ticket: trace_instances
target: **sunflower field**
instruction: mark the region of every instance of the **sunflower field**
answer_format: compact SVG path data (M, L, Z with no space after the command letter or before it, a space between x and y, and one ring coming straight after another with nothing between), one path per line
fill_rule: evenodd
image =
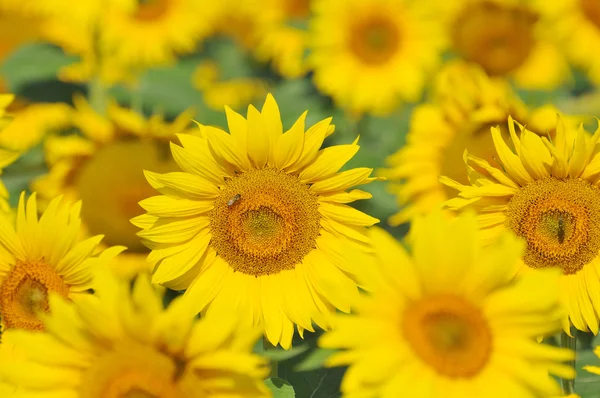
M600 1L589 0L0 0L0 398L307 398L600 397L600 55Z

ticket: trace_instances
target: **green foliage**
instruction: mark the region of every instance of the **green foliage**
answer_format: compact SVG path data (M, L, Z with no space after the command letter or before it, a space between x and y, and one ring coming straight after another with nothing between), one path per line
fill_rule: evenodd
M269 378L264 382L271 391L273 395L273 398L292 398L296 397L293 386L284 380L280 378Z

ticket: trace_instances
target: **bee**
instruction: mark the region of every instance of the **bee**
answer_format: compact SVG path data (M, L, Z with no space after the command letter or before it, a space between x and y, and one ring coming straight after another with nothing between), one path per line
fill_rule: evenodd
M228 208L229 207L236 203L240 198L242 196L238 193L239 194L235 194L227 203Z
M564 224L563 216L559 214L558 219L558 229L557 233L558 241L561 245L563 243L565 235Z

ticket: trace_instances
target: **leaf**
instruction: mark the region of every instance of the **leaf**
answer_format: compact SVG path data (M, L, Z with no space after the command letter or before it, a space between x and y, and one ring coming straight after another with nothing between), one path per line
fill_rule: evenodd
M296 371L309 371L321 368L323 368L325 360L337 350L317 348L311 351L294 369Z
M9 83L9 87L12 92L18 92L37 82L56 80L56 76L59 69L76 61L78 57L68 56L59 48L48 44L40 43L35 43L22 46L19 48L8 57L0 67L0 72Z
M285 350L280 348L275 348L262 351L262 355L267 358L274 362L280 362L294 357L303 353L309 349L309 345L303 345L301 346L293 347L289 350Z
M295 398L295 393L294 388L289 383L284 380L280 378L270 378L265 381L265 383L272 393L274 398Z

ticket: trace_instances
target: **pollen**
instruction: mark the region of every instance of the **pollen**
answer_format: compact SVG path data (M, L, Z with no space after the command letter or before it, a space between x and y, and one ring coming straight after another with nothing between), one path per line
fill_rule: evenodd
M441 375L453 378L468 378L477 375L485 366L489 359L492 348L492 337L489 325L480 309L462 297L451 295L441 295L428 297L408 304L404 313L402 329L405 337L415 353L426 363L433 368Z
M310 251L316 247L315 242L320 230L320 219L317 196L309 191L309 187L299 181L297 177L275 169L268 168L260 170L253 170L235 177L228 181L216 201L214 209L210 216L212 238L211 245L217 252L235 271L255 276L275 274L284 270L294 269ZM230 203L233 197L237 198L234 203Z
M41 261L23 262L18 260L3 280L0 286L0 310L3 326L7 328L17 328L31 330L43 330L44 326L38 315L40 311L49 312L48 296L49 292L54 292L68 298L69 288L53 268L42 259Z
M586 181L575 179L560 180L553 178L547 178L528 185L512 198L508 205L506 226L527 241L527 247L523 261L531 268L559 267L565 274L573 274L580 270L597 256L600 249L600 190Z

